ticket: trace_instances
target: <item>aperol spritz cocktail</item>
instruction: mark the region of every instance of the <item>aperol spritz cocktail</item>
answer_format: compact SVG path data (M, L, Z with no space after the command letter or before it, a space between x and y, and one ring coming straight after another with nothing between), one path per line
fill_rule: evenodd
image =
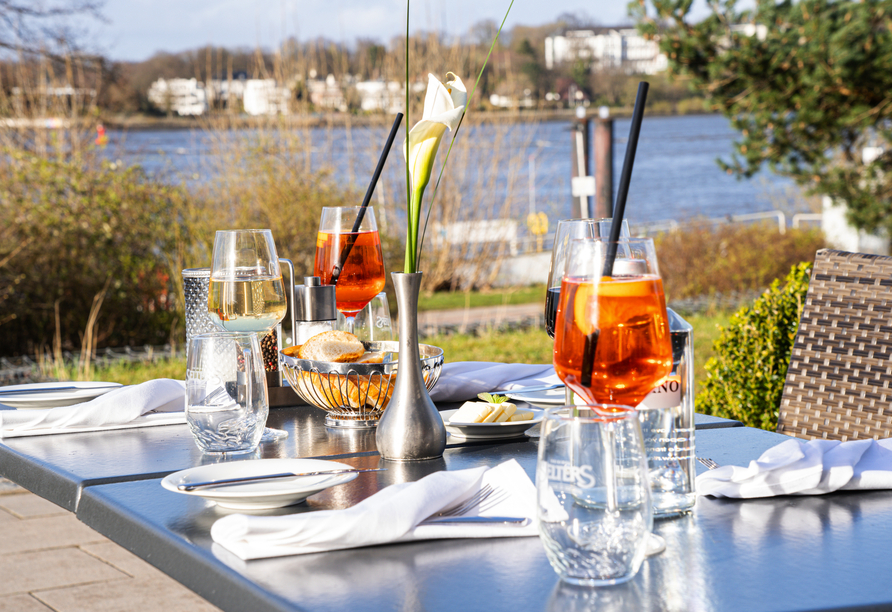
M320 277L322 284L336 284L336 308L347 317L348 327L358 312L364 308L385 286L385 270L380 239L372 208L368 206L356 231L352 231L361 207L325 207L323 212L316 244L314 274Z
M573 243L563 278L557 318L554 351L555 370L565 384L589 403L609 403L635 407L670 373L672 366L671 341L662 283L658 270L652 241L646 238L616 242L616 256L609 276L604 264L609 258L609 241L581 240Z
M582 239L609 238L612 221L609 217L600 219L567 219L559 220L556 227L552 253L551 263L546 285L545 314L545 323L546 333L553 339L555 335L555 324L557 312L560 301L562 278L572 241ZM624 239L630 237L629 222L623 219L620 236Z

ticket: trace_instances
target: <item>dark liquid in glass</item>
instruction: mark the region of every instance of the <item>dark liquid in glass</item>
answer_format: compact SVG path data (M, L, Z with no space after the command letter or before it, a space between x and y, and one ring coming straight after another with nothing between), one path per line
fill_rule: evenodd
M555 324L557 312L560 301L560 287L548 288L546 293L545 314L545 325L546 331L549 337L554 338L555 334Z

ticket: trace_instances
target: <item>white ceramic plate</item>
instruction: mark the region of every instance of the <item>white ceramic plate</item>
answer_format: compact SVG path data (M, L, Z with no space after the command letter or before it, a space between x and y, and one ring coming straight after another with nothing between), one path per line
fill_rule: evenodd
M533 414L533 419L525 421L494 423L450 423L450 418L459 410L449 410L441 411L440 414L443 419L447 432L454 436L469 439L491 439L517 437L522 436L528 430L543 420L543 414L541 410L529 409Z
M122 386L120 383L94 382L58 382L29 384L0 387L0 403L17 409L38 409L51 408L72 405L88 401Z
M298 504L310 496L330 487L346 483L357 477L357 473L286 478L214 488L210 487L193 491L182 491L177 489L178 485L222 479L257 476L287 472L306 472L326 470L353 469L350 465L330 461L306 459L255 459L212 464L184 470L169 475L160 482L164 488L177 493L202 497L215 502L222 507L243 510L257 510L278 508Z
M541 408L547 408L565 405L565 387L527 393L513 393L508 390L502 393L513 400L522 401Z

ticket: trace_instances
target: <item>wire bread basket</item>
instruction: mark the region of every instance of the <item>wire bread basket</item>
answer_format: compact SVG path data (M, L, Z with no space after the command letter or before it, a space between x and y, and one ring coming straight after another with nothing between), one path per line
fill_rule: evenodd
M398 361L379 363L335 363L300 359L280 352L280 369L291 386L302 400L327 412L326 425L330 427L359 428L375 427L391 397L398 367ZM422 372L428 392L432 389L438 380L444 360L443 349L431 345L419 344L422 366ZM394 341L362 342L367 352L380 352L397 357L399 343Z

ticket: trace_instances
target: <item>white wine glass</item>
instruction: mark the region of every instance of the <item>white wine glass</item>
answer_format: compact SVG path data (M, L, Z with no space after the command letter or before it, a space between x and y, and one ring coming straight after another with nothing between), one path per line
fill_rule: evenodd
M273 331L285 316L287 309L285 290L273 236L269 229L251 229L247 230L224 230L216 231L208 295L208 310L211 320L222 330L236 332L253 332L263 336ZM287 431L265 428L261 442L277 441L288 436Z

